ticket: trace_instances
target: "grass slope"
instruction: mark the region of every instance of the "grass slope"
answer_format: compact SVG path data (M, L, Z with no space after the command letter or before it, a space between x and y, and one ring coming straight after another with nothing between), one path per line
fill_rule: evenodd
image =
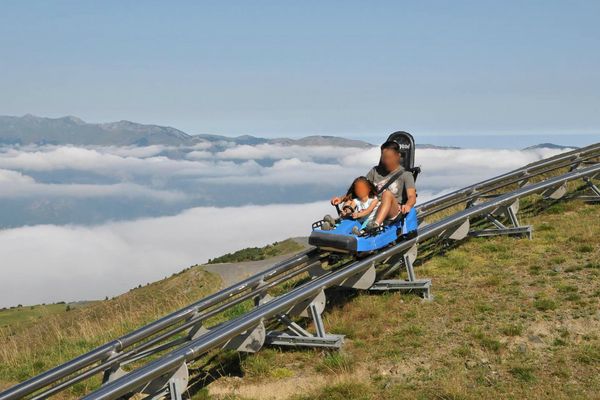
M280 242L274 242L274 243L261 248L257 247L247 248L212 259L209 260L207 264L230 263L235 262L256 261L268 259L279 255L286 254L302 250L304 247L293 239L287 239Z
M325 326L330 332L345 334L348 338L341 352L323 352L315 350L291 351L269 348L247 357L230 354L231 358L239 357L240 377L228 377L217 380L192 398L239 399L394 399L569 398L598 398L600 391L600 238L600 207L574 200L556 204L538 215L521 216L522 223L534 225L534 240L503 237L472 239L440 256L436 256L417 268L417 276L433 278L434 302L423 302L414 295L394 293L379 295L362 294L324 313Z
M4 321L12 321L11 324L0 327L0 389L31 377L141 326L213 292L221 286L220 278L203 270L199 267L191 267L170 277L145 286L133 289L126 293L108 300L94 302L86 306L73 307L70 311L66 311L66 304L25 307L20 311L11 310L0 312L0 316L9 311L12 315L4 316ZM70 398L79 395L99 384L99 378L90 382L76 385L73 391L62 396L62 398ZM35 317L36 310L40 310L40 318ZM25 314L17 317L13 316L20 312Z
M0 390L31 377L81 354L210 294L221 288L222 280L218 275L205 271L202 265L195 265L165 279L143 286L139 286L122 295L102 301L16 306L0 310ZM229 262L239 262L251 260L260 260L297 251L304 247L291 238L259 248L249 248L214 259L213 263L225 259ZM74 385L74 389L58 396L58 398L75 398L100 384L97 378L89 382ZM211 320L216 323L246 311L247 304L242 304Z
M72 310L76 308L85 307L95 303L95 301L83 301L81 302L69 303L61 302L50 304L45 304L26 306L21 305L8 308L0 309L0 327L9 328L19 326L17 325L24 326L33 323L40 319L53 315L60 314Z

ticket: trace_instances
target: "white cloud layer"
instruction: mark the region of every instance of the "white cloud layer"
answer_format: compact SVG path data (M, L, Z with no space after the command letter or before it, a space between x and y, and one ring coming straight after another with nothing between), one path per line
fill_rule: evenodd
M367 149L324 146L288 146L264 144L254 146L239 145L212 152L203 142L199 149L188 148L183 157L174 159L159 153L175 149L163 146L86 148L70 146L48 146L0 149L0 169L29 172L74 170L96 174L126 181L132 181L150 177L161 183L164 179L193 178L209 182L238 183L256 182L265 185L302 185L331 180L348 180L356 176L366 174L369 168L378 163L379 151L377 147ZM553 149L540 149L527 151L515 150L459 149L455 150L423 149L417 151L416 163L423 168L422 183L425 189L442 189L451 177L451 184L462 185L465 181L461 178L488 177L561 152ZM257 163L259 160L271 160L266 164Z
M319 203L237 207L233 208L193 208L175 216L111 223L93 227L42 225L4 230L0 230L0 258L2 265L2 281L0 293L0 306L102 298L119 294L135 286L160 279L193 264L205 262L211 258L249 246L260 246L290 237L307 235L310 230L310 223L333 211L326 203Z

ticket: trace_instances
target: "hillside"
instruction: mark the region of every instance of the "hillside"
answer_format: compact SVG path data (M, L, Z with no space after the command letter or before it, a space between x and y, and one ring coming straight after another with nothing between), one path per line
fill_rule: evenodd
M42 319L76 309L77 308L86 307L96 302L94 301L82 301L71 303L60 302L49 304L27 305L28 306L19 305L0 309L0 327L8 328L21 327L25 327Z
M600 224L587 222L600 220L600 208L572 200L558 203L539 215L525 214L521 220L534 226L534 237L532 241L503 237L470 240L443 255L434 257L417 268L417 276L433 278L434 301L424 303L417 296L393 293L382 295L359 295L351 300L335 302L323 316L328 332L348 335L341 353L310 350L291 351L268 348L240 360L236 354L229 355L232 365L224 374L239 369L239 375L220 379L194 395L194 399L384 399L579 398L595 398L600 390Z
M213 292L222 286L219 277L209 273L198 267L191 267L169 277L154 283L139 287L117 297L93 303L87 306L75 307L67 312L65 304L57 305L35 306L31 311L31 306L23 307L25 312L60 307L60 311L50 312L33 321L29 318L21 317L7 325L8 319L4 318L0 333L0 388L4 388L30 377L119 336L137 327L154 320ZM74 394L87 389L87 386L83 384L75 387ZM10 311L0 311L0 316Z
M219 260L231 262L242 262L250 259L254 260L246 269L244 264L236 266L236 274L240 276L251 274L271 265L267 257L281 257L300 250L305 247L293 238L258 248L247 249L215 259L211 265L194 265L162 280L133 288L128 292L110 299L65 304L64 302L52 304L16 306L0 310L0 390L64 362L141 326L189 304L223 287L223 280L229 281L228 264L218 264ZM77 385L65 398L71 398L89 389L85 384Z

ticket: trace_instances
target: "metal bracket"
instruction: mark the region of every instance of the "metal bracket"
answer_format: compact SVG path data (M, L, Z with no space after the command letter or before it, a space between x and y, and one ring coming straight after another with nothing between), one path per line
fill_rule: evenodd
M398 291L419 292L424 300L432 300L433 298L431 294L431 279L417 279L414 272L413 263L416 256L416 246L414 246L403 254L403 263L406 269L408 279L406 280L386 279L375 282L369 289L371 291L390 291L394 290ZM394 269L396 265L391 268Z
M521 178L517 183L517 185L521 188L527 186L531 183L530 180L530 176L529 172L526 172L522 174L520 178Z
M470 208L479 204L483 201L481 195L472 198L466 202L465 206L465 210L466 209Z
M339 284L339 286L361 290L365 290L371 287L375 281L376 277L376 272L374 263L372 263L370 267L366 270L354 275L349 277Z
M172 400L182 400L182 394L187 390L189 379L189 373L187 363L183 362L181 366L170 374L159 377L152 381L145 387L141 389L140 393L149 395L145 399L157 400L166 398Z
M290 319L288 315L284 314L277 316L277 319L287 327L288 331L284 332L276 331L271 331L267 333L265 343L270 345L279 346L291 346L314 347L338 349L343 345L345 335L327 334L325 331L321 315L321 311L316 303L311 302L308 308L310 316L313 320L315 326L316 334L312 334Z
M207 328L203 326L203 321L201 320L195 324L189 329L188 334L188 340L193 340L204 334L208 332ZM198 317L200 314L197 310L186 320L188 321Z
M587 203L594 204L600 203L600 189L594 184L593 179L595 177L583 177L584 180L593 194L588 196L579 196L579 198L587 202Z
M308 318L312 316L310 312L310 308L311 306L315 307L319 315L324 311L326 303L326 296L324 290L321 290L315 297L307 299L298 303L288 310L285 314L291 317L298 316Z
M416 259L418 254L417 245L414 245L403 254L392 256L383 262L387 262L391 260L395 261L393 265L384 271L379 278L379 280L388 278L401 268L405 266L404 256L408 256L410 260L413 264Z
M248 353L254 353L260 350L265 343L266 331L262 319L259 324L253 328L249 329L240 335L227 342L223 347L225 349L231 349Z
M445 239L456 240L461 240L465 238L469 233L470 226L470 222L468 218L459 225L449 228L440 234L439 236Z
M104 371L102 381L102 385L103 385L117 379L126 374L126 373L121 367L121 363L118 363L109 368ZM106 362L116 357L122 353L113 351L110 356L105 359Z
M469 236L476 237L488 237L501 235L516 236L526 236L530 239L532 239L533 228L529 225L521 226L517 216L519 208L519 203L518 199L508 206L504 206L485 215L485 218L496 228L478 230L468 232ZM512 226L508 227L498 220L495 216L504 214L510 222Z
M174 373L168 381L168 388L169 396L171 400L182 400L182 393L186 391L189 380L189 374L187 364L183 363L181 367Z
M562 183L561 185L549 188L542 193L542 196L546 199L558 200L559 199L563 197L567 192L567 187L566 183Z

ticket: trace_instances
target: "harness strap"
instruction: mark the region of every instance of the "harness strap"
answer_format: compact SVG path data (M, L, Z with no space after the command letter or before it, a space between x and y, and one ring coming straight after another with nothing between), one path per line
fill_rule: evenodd
M390 177L386 183L378 190L377 194L379 194L383 192L386 189L397 179L401 176L404 171L400 171Z

